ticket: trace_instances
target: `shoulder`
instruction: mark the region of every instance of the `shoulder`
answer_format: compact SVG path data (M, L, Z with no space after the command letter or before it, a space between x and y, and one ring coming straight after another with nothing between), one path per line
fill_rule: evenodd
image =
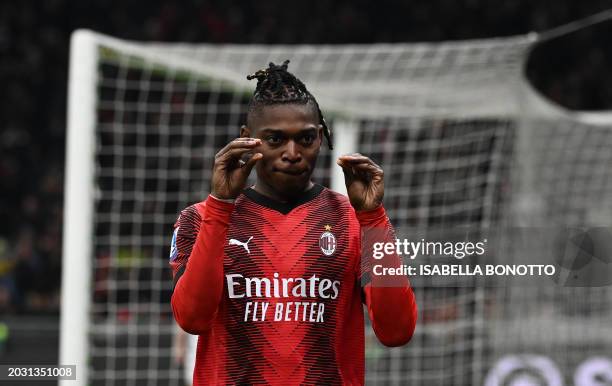
M199 232L205 206L205 202L200 202L191 205L183 209L180 213L174 225L174 230L171 247L171 262L175 261L179 263L185 261L190 254L193 245Z
M173 268L173 272L176 274L178 269L186 262L190 254L200 228L201 221L202 217L201 213L204 208L204 202L189 205L182 210L174 224L174 229L171 243L170 254L170 264Z
M353 208L347 196L344 195L328 188L323 188L323 191L321 191L321 198L330 204L338 207L344 209L354 212Z
M324 205L337 212L348 215L349 217L356 218L354 209L351 204L348 197L338 192L332 190L328 188L324 188L320 195L322 205Z
M191 205L183 209L180 213L174 225L175 230L176 230L179 237L187 236L198 232L205 208L205 202L203 201Z

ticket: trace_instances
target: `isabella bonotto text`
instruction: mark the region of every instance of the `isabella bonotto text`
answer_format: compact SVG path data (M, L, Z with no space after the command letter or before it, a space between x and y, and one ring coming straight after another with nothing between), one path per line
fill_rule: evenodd
M553 265L531 264L490 264L482 265L436 264L424 264L416 266L411 266L404 264L397 267L384 267L381 265L374 265L373 270L374 275L381 276L393 276L397 275L420 276L554 276L557 268Z

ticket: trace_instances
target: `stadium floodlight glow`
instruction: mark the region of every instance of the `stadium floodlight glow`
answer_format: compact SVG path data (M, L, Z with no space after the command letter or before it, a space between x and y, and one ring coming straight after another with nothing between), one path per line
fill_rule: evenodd
M77 30L71 45L63 257L60 365L77 364L78 382L69 385L180 385L182 373L173 362L171 342L174 331L169 300L172 289L168 259L173 224L180 209L205 198L210 190L211 168L215 153L239 132L254 85L246 76L271 61L291 60L291 71L306 83L318 101L334 133L334 154L322 146L314 180L343 191L343 174L334 162L339 154L358 151L373 158L385 170L385 207L396 228L425 229L441 226L465 226L481 229L493 226L606 224L612 216L612 179L609 175L612 162L612 122L566 111L543 100L526 81L523 73L527 56L538 40L537 35L470 41L433 43L314 46L289 46L135 43ZM610 288L561 288L556 293L535 288L414 288L421 314L412 342L403 349L382 349L368 327L366 355L366 384L481 385L498 357L537 352L548 357L562 369L572 369L586 356L608 355L612 346Z

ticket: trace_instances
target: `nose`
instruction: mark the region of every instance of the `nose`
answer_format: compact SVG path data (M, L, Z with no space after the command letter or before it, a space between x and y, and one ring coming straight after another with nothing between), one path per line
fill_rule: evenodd
M282 154L282 160L287 162L294 163L301 161L302 157L302 156L297 144L293 140L289 140L291 141L288 141L287 145Z

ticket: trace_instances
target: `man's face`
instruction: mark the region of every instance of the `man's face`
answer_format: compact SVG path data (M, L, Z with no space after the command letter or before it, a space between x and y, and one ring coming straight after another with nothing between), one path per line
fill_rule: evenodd
M256 169L258 180L258 186L261 182L281 197L290 198L304 191L309 185L311 176L315 166L322 140L322 128L319 124L318 114L315 108L310 104L282 104L276 105L264 106L249 116L248 127L242 127L241 136L246 137L250 136L261 139L262 144L253 150L263 154L263 158L257 162Z

